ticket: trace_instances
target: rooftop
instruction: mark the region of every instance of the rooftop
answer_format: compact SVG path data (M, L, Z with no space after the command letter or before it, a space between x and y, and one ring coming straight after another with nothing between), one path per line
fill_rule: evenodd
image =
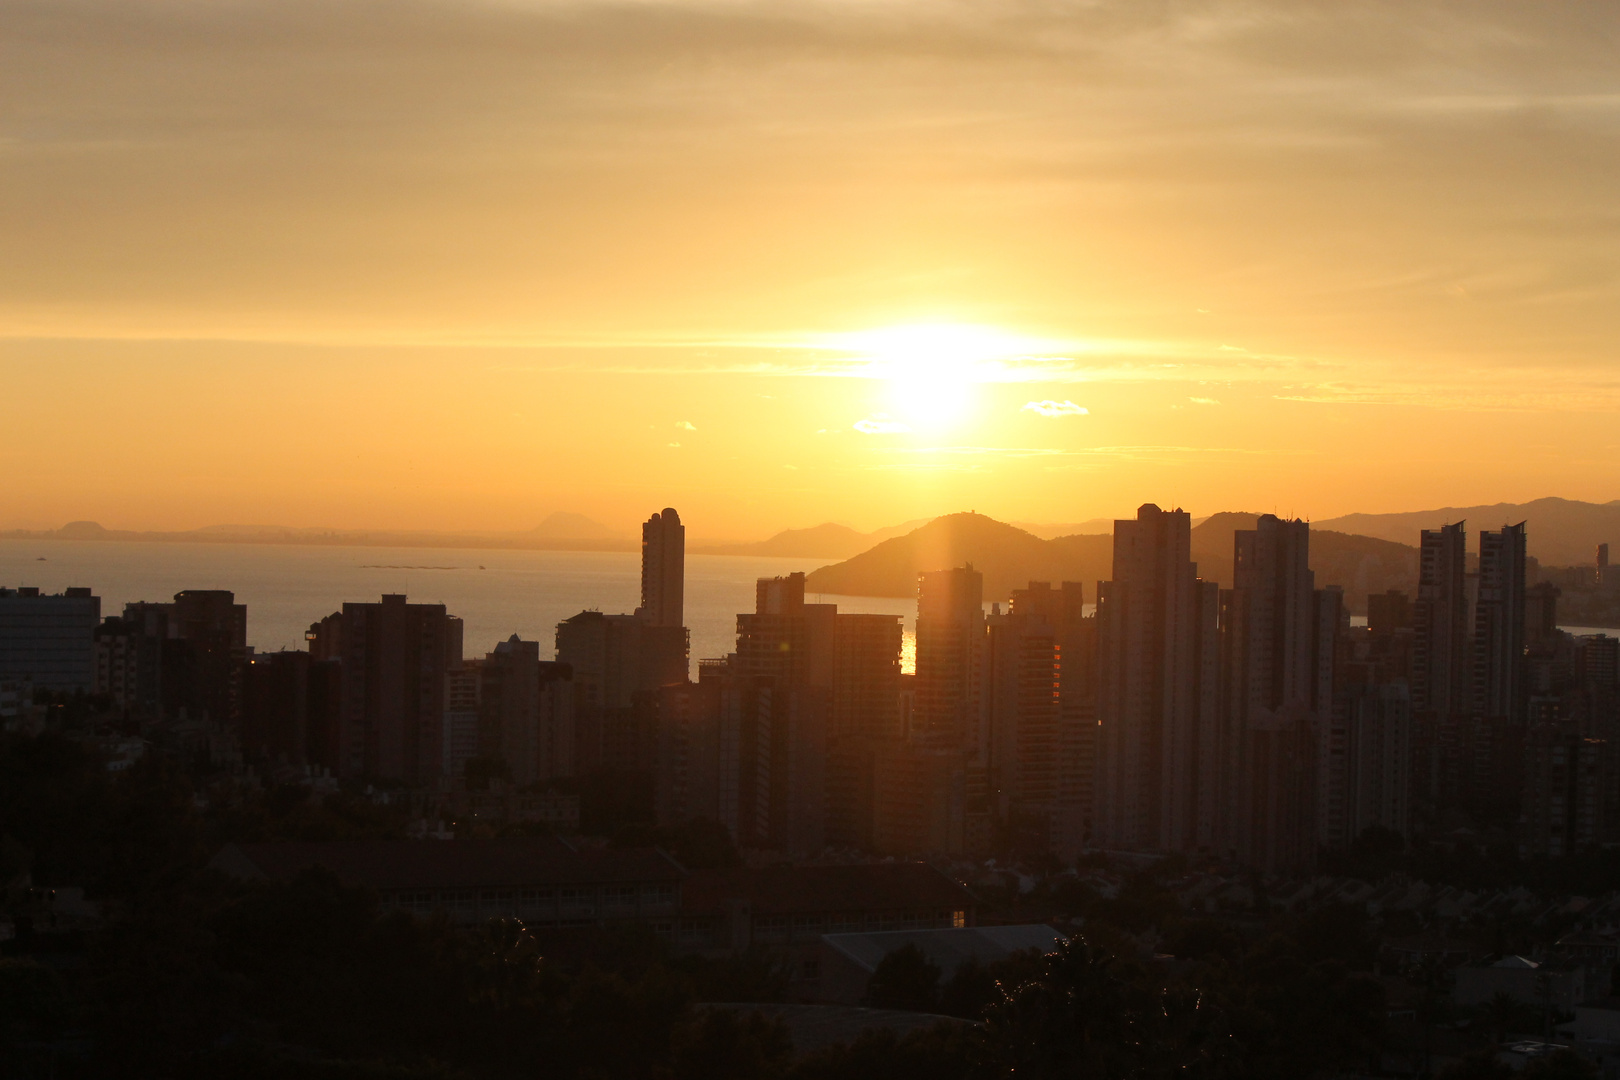
M625 882L680 882L684 870L667 855L654 849L578 849L555 837L483 839L343 841L308 843L229 844L213 858L212 867L246 880L289 881L311 867L325 867L346 884L367 886L375 889L572 884L603 884Z
M927 909L971 910L977 903L975 896L964 887L927 863L887 863L862 865L797 867L777 866L761 868L692 871L682 889L682 908L688 914L724 913L729 901L748 900L755 915L763 915L862 910L869 911Z

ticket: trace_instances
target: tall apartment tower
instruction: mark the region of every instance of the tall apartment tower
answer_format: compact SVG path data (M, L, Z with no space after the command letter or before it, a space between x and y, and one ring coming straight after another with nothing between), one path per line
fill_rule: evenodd
M0 589L0 679L28 683L55 691L93 691L96 679L95 632L100 621L100 600L87 588L70 588L60 595L42 595L37 587L25 587L16 589Z
M385 594L378 603L345 603L341 613L311 628L311 652L342 659L342 697L338 746L340 775L423 782L442 777L447 672L462 662L462 620L449 616L443 604L409 604L405 595Z
M919 574L914 727L923 735L966 750L976 747L980 724L985 627L982 574L968 566Z
M1319 781L1317 762L1327 747L1318 745L1327 729L1318 714L1322 670L1331 671L1331 647L1324 657L1318 647L1318 600L1309 566L1309 525L1263 514L1252 531L1239 530L1234 537L1234 586L1227 594L1224 612L1225 676L1222 768L1218 777L1226 793L1221 802L1230 814L1224 849L1234 851L1242 862L1273 873L1306 869L1316 848Z
M642 526L642 556L641 605L636 614L654 626L683 627L685 529L676 510L666 507L662 512L653 514Z
M1049 846L1054 814L1058 806L1061 733L1057 631L1044 615L1015 610L1009 613L993 612L988 619L984 676L982 744L979 751L984 763L995 819L1010 831L1018 845L1028 850L1044 850Z
M1098 846L1138 850L1187 850L1198 846L1200 736L1213 725L1215 689L1204 676L1210 669L1205 631L1213 629L1213 583L1201 583L1190 557L1190 516L1180 509L1168 512L1146 503L1134 519L1114 522L1113 580L1099 584L1097 598L1097 694L1099 730L1093 833Z
M1499 532L1485 531L1480 534L1479 588L1474 627L1473 712L1480 717L1522 723L1522 678L1526 617L1526 536L1524 522L1504 526Z
M1469 579L1465 570L1466 523L1461 522L1421 532L1418 595L1413 606L1413 645L1411 685L1414 755L1412 779L1415 801L1432 809L1456 803L1464 786L1466 752L1462 735L1463 721L1473 702L1469 647Z
M1422 530L1420 548L1419 590L1412 614L1415 634L1412 687L1413 711L1445 716L1466 709L1469 682L1467 668L1468 602L1465 564L1466 535L1464 521L1435 530Z
M1067 861L1079 855L1090 840L1097 733L1096 688L1097 662L1096 619L1085 617L1083 586L1077 582L1064 582L1056 589L1046 582L1030 582L1028 588L1012 591L1011 610L1012 615L1039 616L1054 628L1057 657L1058 722L1055 802L1048 820L1048 843L1051 851Z

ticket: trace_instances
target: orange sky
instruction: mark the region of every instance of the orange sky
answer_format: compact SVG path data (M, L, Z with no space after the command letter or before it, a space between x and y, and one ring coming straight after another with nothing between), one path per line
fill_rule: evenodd
M117 528L174 528L226 523L519 530L565 508L623 527L672 503L700 536L751 536L832 519L870 528L955 509L1054 523L1125 513L1145 499L1195 510L1271 509L1311 516L1560 495L1615 499L1620 318L1620 81L1613 67L1620 8L1586 3L1108 3L738 0L186 3L179 0L0 0L0 366L6 389L0 529L92 517Z

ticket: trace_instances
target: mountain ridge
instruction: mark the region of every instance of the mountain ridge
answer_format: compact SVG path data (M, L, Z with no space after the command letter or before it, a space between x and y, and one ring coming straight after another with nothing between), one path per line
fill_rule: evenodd
M1096 583L1112 576L1113 537L1107 534L1077 534L1046 540L1018 527L971 512L939 517L906 536L894 538L849 559L813 571L807 576L806 589L818 593L895 597L915 596L917 573L970 563L984 575L986 600L1002 600L1031 580L1080 582L1088 599L1094 599ZM1374 538L1312 528L1311 564L1319 586L1342 586L1352 611L1364 612L1367 594L1398 588L1412 592L1417 584L1418 549ZM1224 512L1210 516L1192 529L1191 554L1203 577L1228 588L1232 583L1233 532L1254 527L1258 513Z

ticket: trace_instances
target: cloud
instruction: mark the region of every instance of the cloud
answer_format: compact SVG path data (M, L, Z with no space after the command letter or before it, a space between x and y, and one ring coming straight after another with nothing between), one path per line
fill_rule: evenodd
M688 421L683 420L681 421L677 421L674 426L678 429L682 430L695 432L697 430L695 426Z
M1089 414L1089 410L1068 400L1060 401L1047 399L1039 401L1030 401L1023 406L1021 411L1033 412L1045 417L1070 416L1080 416Z
M1189 397L1189 401L1194 404L1212 406L1221 404L1219 400L1206 397Z
M682 444L678 442L671 442L667 444L667 447L672 448L680 448Z
M891 434L908 433L911 429L906 425L898 421L893 420L885 413L876 413L869 417L853 423L854 429L865 434Z

